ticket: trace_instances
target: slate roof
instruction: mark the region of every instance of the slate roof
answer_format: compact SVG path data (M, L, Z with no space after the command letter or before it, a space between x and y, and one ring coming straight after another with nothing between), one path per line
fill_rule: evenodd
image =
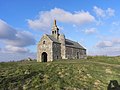
M65 39L65 44L66 46L75 48L86 49L82 46L77 42L67 39ZM53 42L60 43L58 40L51 35L48 35L46 34Z
M69 47L79 48L84 49L86 49L82 46L77 42L67 39L65 39L65 45Z
M60 43L58 40L51 35L47 35L53 42Z

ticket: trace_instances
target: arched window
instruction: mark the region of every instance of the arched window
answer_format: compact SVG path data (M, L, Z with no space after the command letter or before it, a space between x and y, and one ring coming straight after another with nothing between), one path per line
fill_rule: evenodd
M56 30L55 33L56 35Z
M45 44L45 41L43 41L43 44Z
M52 31L52 34L54 34L54 31Z

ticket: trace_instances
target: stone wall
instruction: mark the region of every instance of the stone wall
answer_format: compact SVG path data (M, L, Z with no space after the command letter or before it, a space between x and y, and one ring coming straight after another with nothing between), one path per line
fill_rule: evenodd
M70 47L66 47L66 58L69 59L79 59L87 57L86 56L86 50L77 48Z
M47 61L52 61L53 59L52 55L53 57L52 44L53 42L45 35L43 35L43 36L38 44L37 49L37 60L38 62L42 62L42 57L41 56L43 52L46 52L47 54Z
M84 49L76 48L68 46L65 46L65 37L64 35L60 35L59 40L60 43L56 42L53 42L47 35L43 35L43 36L38 44L37 49L37 60L38 62L42 62L43 59L41 58L43 58L42 55L44 52L47 54L47 62L59 59L77 59L86 58L86 50Z
M59 43L55 43L54 41L53 45L53 49L52 47L53 51L53 60L60 59L61 59L61 44Z
M59 41L61 44L61 57L62 59L66 59L66 52L65 39L65 35L60 35L59 37Z

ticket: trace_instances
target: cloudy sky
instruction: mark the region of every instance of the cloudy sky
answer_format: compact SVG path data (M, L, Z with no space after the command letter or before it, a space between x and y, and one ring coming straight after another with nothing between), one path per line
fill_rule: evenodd
M36 58L36 46L42 35L46 33L49 34L51 33L51 29L53 22L54 18L55 19L57 20L57 24L60 30L60 33L65 34L66 38L79 42L82 45L87 49L87 54L90 55L116 55L114 56L120 55L120 8L119 3L120 5L120 0L0 0L0 61L5 61L20 60L27 57Z

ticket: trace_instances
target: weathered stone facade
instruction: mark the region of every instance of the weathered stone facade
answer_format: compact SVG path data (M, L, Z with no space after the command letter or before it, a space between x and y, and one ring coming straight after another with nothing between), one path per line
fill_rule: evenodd
M38 59L41 63L42 58L42 54L45 52L47 55L47 61L52 61L53 59L52 55L53 57L53 51L51 47L53 46L53 42L46 36L48 35L43 35L43 38L42 36L41 40L38 45L37 54L38 54L37 57L37 61Z
M67 59L79 59L87 57L86 56L86 51L78 48L66 47L66 53L67 57L66 55Z
M43 36L39 42L37 48L37 61L40 62L47 62L55 60L66 59L77 59L86 58L86 49L84 48L78 43L65 38L65 35L61 35L59 34L59 30L56 24L56 20L55 19L52 29L52 35L46 35L48 34L43 35Z

